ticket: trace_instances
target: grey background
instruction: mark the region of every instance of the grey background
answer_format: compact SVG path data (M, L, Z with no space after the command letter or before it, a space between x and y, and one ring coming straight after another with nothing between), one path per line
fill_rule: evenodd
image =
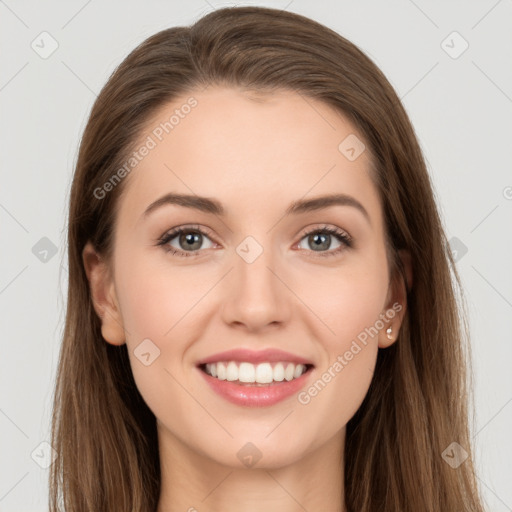
M0 0L1 71L0 76L1 152L0 224L1 228L0 277L1 344L0 371L0 512L47 511L47 481L51 452L49 447L50 407L63 322L67 282L66 269L65 227L69 185L81 135L92 103L116 65L143 39L164 28L191 23L214 8L236 4L202 0L186 2L81 0L36 2ZM512 359L512 181L510 144L512 140L512 0L430 2L417 0L308 2L297 0L254 2L303 14L329 26L357 44L382 69L402 99L414 125L432 175L447 234L458 253L458 267L464 283L472 335L475 394L475 420L472 431L480 485L491 511L512 511L511 463L512 387L511 363ZM39 53L51 49L51 37L59 46L46 60ZM39 35L46 30L52 37Z

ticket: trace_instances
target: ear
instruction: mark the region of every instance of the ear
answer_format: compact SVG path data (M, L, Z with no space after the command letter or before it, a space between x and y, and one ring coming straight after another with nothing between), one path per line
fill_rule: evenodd
M406 312L407 304L407 291L411 289L413 280L411 256L409 252L401 249L398 254L402 262L405 273L406 283L400 271L395 272L390 282L388 292L385 309L383 315L384 328L380 330L379 334L378 343L379 348L386 348L393 344L397 339Z
M110 270L106 262L96 251L91 243L88 241L82 252L82 257L85 271L89 282L91 297L94 308L101 320L101 329L103 338L108 342L114 345L122 345L126 341L123 323L113 281Z

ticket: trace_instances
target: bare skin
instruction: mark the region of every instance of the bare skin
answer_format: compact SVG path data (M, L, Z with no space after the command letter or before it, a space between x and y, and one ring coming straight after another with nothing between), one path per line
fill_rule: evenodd
M135 381L144 399L157 418L162 483L158 512L213 511L278 512L344 510L343 466L346 425L362 403L372 379L378 349L394 344L405 312L405 290L402 280L390 280L385 245L384 219L378 192L370 176L368 150L351 162L337 147L351 133L363 138L345 118L325 104L288 91L259 96L238 90L213 86L186 95L161 109L141 136L141 142L192 95L198 103L179 123L152 148L126 179L116 221L112 267L88 244L82 253L104 339L113 345L127 344ZM245 407L231 403L210 389L196 365L200 359L233 348L261 349L278 348L308 359L313 365L300 401L297 394L269 407ZM170 191L218 199L226 213L218 215L168 203L144 216L147 206ZM346 194L360 203L366 212L348 203L286 216L285 210L292 202L330 194ZM183 226L193 235L199 228L205 232L192 251L178 234L165 245L189 256L168 252L157 240L173 228ZM339 372L332 365L348 352L359 335L372 326L380 327ZM350 237L350 247L329 233L318 249L306 232L328 226ZM144 365L133 351L147 338L161 352L150 365ZM250 442L262 456L250 468L236 455ZM332 378L316 395L307 391L326 371ZM263 250L251 264L236 251L241 245L250 251ZM258 245L243 245L249 235Z

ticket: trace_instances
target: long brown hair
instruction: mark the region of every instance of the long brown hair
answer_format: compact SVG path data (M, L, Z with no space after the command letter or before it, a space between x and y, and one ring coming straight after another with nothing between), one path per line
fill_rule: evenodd
M392 268L403 273L397 251L404 249L411 253L413 284L408 291L406 316L397 342L379 351L374 377L362 405L347 426L345 453L345 502L350 512L395 512L484 511L475 478L468 432L469 351L466 323L456 304L461 287L439 215L425 162L410 121L392 86L373 62L351 42L321 24L296 14L262 7L221 8L205 16L191 26L166 29L143 41L115 70L95 102L82 138L70 196L68 227L69 282L66 319L53 404L52 445L58 455L50 471L50 511L57 512L61 502L67 512L155 512L159 498L160 476L156 421L136 387L130 368L126 345L114 346L102 340L100 320L94 310L81 255L87 240L108 260L111 255L116 209L124 181L99 200L95 194L125 162L149 119L166 103L197 88L217 84L259 90L289 90L324 102L345 115L363 135L372 155L375 181L382 201ZM441 455L455 441L470 455L455 469Z

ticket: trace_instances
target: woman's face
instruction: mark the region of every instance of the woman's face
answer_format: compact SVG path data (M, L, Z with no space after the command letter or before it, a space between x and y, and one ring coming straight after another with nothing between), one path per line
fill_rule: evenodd
M157 419L160 439L227 466L281 467L299 460L339 435L361 404L371 382L378 349L393 343L402 315L396 301L402 296L390 285L382 210L377 190L369 174L369 154L354 127L327 105L289 91L257 96L234 89L209 86L205 91L190 93L161 109L148 125L138 144L137 162L125 178L125 189L119 200L111 274L101 281L104 293L95 292L105 339L114 345L126 342L137 387ZM207 368L218 377L207 375L199 364L206 361L222 363ZM309 364L301 378L287 380L305 369L288 365L301 362ZM339 202L314 201L323 196L338 196ZM218 354L239 349L251 352L226 355ZM169 194L189 196L174 202ZM182 234L167 234L177 228L185 230ZM111 192L107 184L98 195ZM385 331L391 324L391 341ZM257 376L262 384L249 383Z

